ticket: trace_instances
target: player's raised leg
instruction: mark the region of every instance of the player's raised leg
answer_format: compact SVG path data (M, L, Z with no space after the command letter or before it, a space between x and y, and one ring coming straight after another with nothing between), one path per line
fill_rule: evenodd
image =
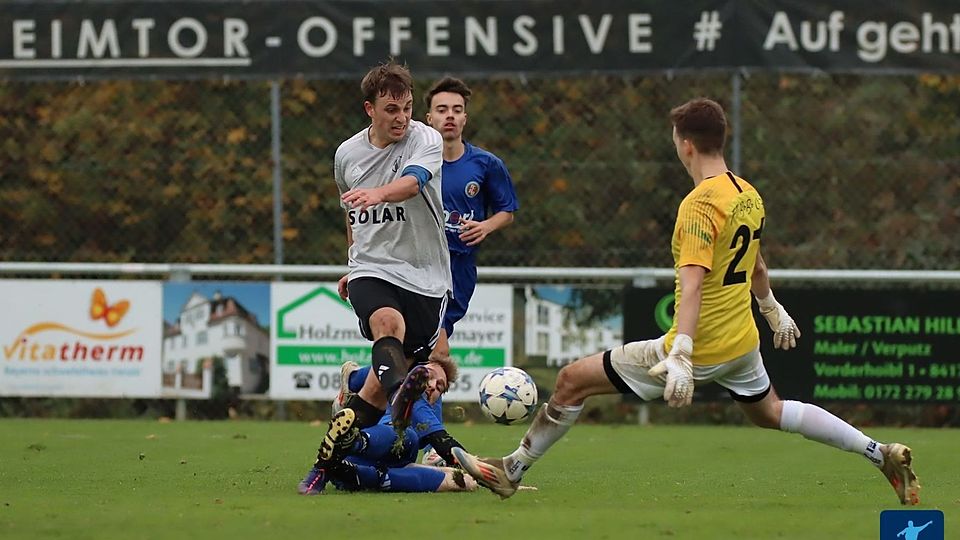
M406 332L406 324L400 311L393 307L379 307L369 317L370 332L374 340L372 352L372 366L373 380L369 377L357 395L364 400L385 410L388 397L399 388L407 373L410 363L404 353L403 338ZM374 422L379 421L379 415Z
M752 422L758 426L802 435L806 438L849 452L864 456L883 473L894 489L901 503L915 505L919 503L920 484L912 469L912 454L910 448L898 443L883 444L866 435L853 426L829 412L815 405L791 400L781 400L771 386L768 393L757 401L749 401L734 396L741 408Z
M357 426L363 428L377 424L386 409L389 396L401 385L411 363L405 355L403 341L408 329L403 313L403 290L381 279L369 277L359 277L351 280L345 285L354 310L357 314L362 335L373 342L371 353L372 367L360 390L346 398L343 407L353 409L357 417Z
M554 392L550 400L539 409L517 449L509 455L501 459L491 458L482 459L468 454L461 449L455 449L454 454L458 461L478 482L504 498L513 496L523 475L546 453L551 446L566 434L576 421L582 411L584 400L593 395L619 393L619 389L612 383L605 367L604 357L609 357L609 351L580 359L560 370Z
M646 400L658 397L663 393L663 381L650 377L647 371L665 357L662 337L654 340L631 342L620 347L580 359L560 370L554 392L549 402L540 408L517 449L503 458L478 458L456 449L454 455L458 461L479 483L505 498L514 495L523 476L547 451L550 447L567 433L579 416L588 397L601 394L634 393Z
M408 317L404 346L406 357L412 365L391 399L391 423L400 436L410 424L414 403L421 398L430 379L430 374L425 365L429 362L441 334L443 319L449 299L449 294L436 298L407 293L402 296L402 301L408 312L414 313ZM449 357L444 354L438 361Z

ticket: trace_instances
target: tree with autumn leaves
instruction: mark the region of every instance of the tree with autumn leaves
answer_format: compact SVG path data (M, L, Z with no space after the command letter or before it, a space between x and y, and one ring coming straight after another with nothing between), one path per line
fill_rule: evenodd
M1 83L0 96L0 257L8 261L273 263L273 204L269 84L261 81L112 81L77 83ZM761 190L769 218L764 234L766 259L776 268L890 268L955 269L960 263L960 249L952 234L960 227L960 124L954 119L960 104L960 77L932 76L751 74L742 81L742 175ZM700 75L468 80L476 93L469 107L468 139L501 155L512 173L521 204L516 223L482 251L480 265L533 266L671 266L668 244L677 205L691 184L674 156L667 111L692 96L709 95L730 109L730 75L713 73ZM332 159L338 143L366 125L357 81L287 81L282 82L283 232L285 262L299 264L342 264L346 261L343 217L332 176ZM425 111L420 99L430 80L421 78L414 114L421 120Z

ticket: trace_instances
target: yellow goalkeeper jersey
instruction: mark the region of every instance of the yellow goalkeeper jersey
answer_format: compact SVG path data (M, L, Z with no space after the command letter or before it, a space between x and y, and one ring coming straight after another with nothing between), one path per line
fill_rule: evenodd
M762 199L754 187L741 178L729 172L703 180L680 203L671 245L676 270L675 305L682 303L678 269L688 265L699 265L707 270L702 287L702 302L694 342L692 362L698 365L713 365L730 361L756 348L760 341L751 306L751 290L752 274L759 249L765 214ZM677 319L676 315L666 338L665 347L669 352L677 331Z

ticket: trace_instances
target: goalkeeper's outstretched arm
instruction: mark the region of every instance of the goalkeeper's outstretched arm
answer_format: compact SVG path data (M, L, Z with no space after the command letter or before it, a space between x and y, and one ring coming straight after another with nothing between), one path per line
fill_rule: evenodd
M770 287L767 267L759 251L752 275L751 291L757 299L760 312L766 320L774 334L773 339L774 347L785 350L791 349L796 346L796 341L800 336L800 331L795 322L775 298Z
M771 290L769 280L768 269L764 261L760 252L758 251L754 268L752 274L752 280L751 291L756 298L765 298L770 294Z

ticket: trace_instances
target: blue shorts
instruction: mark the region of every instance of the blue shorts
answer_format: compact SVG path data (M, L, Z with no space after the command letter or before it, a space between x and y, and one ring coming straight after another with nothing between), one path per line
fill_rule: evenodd
M452 335L455 323L465 316L471 299L476 287L477 281L476 251L470 253L450 252L453 287L453 299L448 303L443 322L443 326L448 337Z
M419 451L420 443L417 431L411 427L406 428L403 440L399 447L395 447L396 436L391 425L379 424L363 430L367 433L370 442L365 455L353 456L348 456L346 460L358 465L389 468L396 467L403 467L416 461Z

